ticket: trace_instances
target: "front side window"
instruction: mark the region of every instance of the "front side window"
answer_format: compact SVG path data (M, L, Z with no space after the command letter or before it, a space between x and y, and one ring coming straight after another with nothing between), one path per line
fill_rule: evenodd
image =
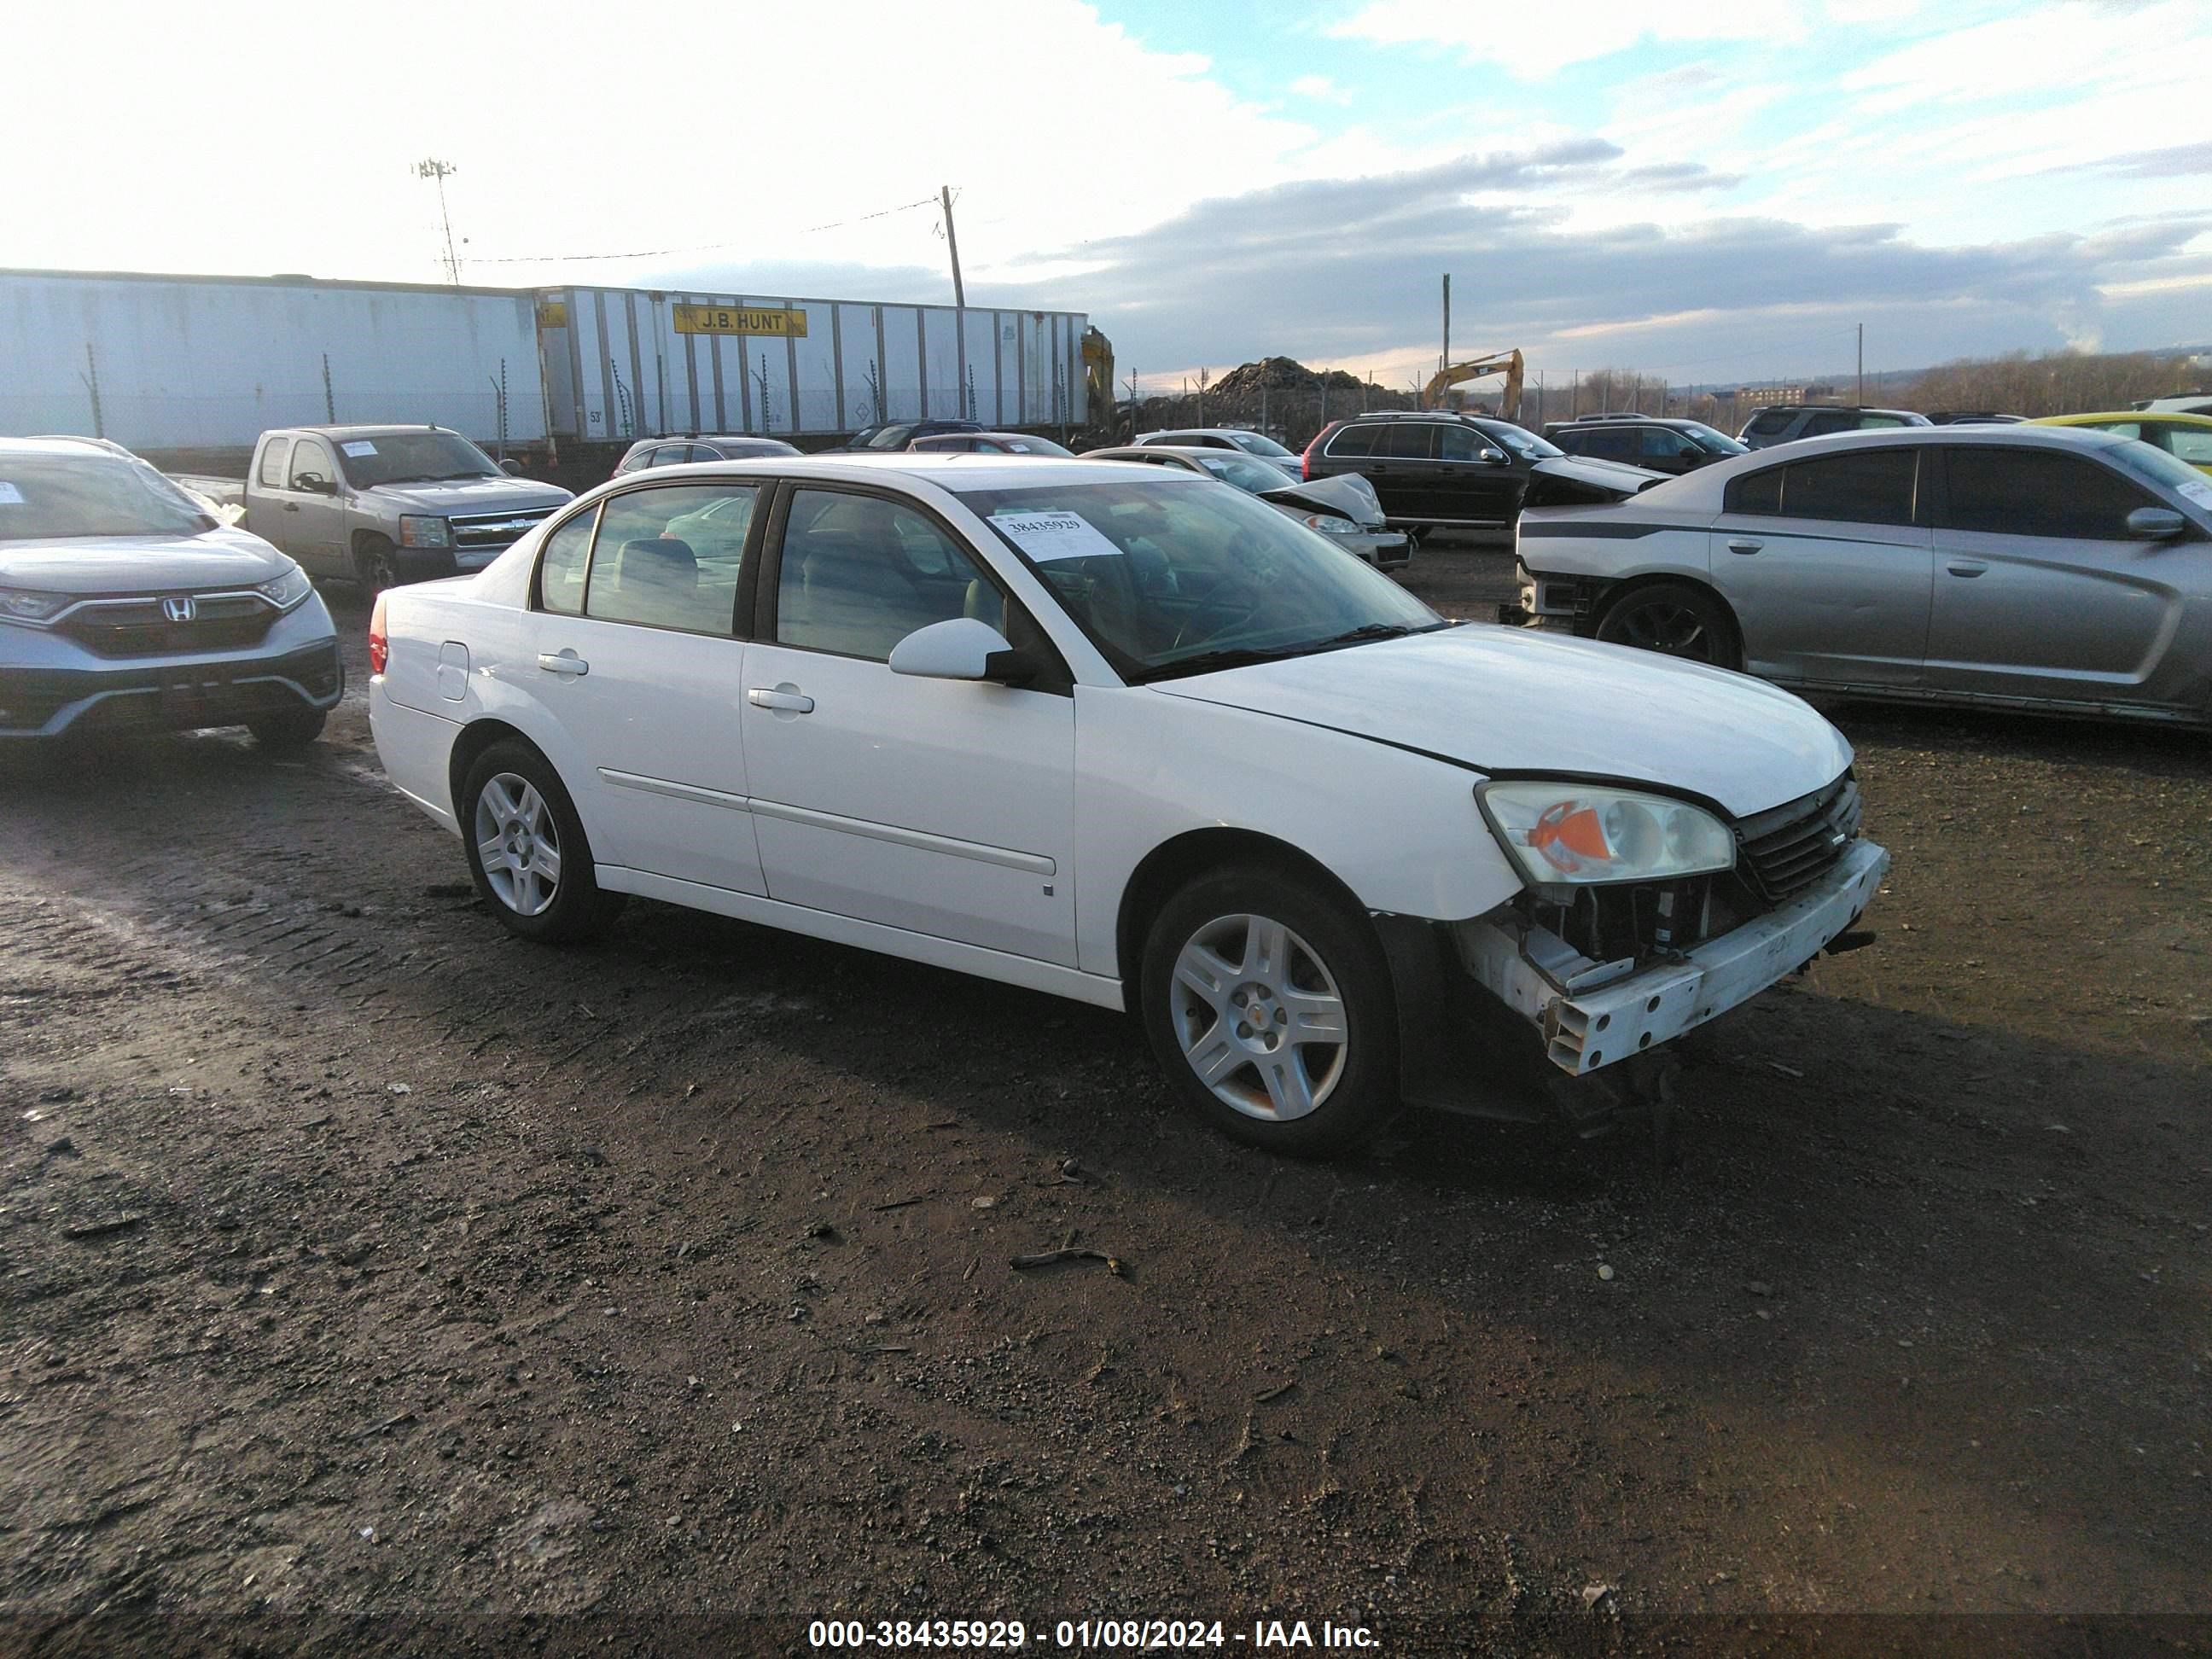
M402 483L459 480L502 476L500 468L476 445L456 433L425 428L339 441L342 463L348 480L360 489Z
M1471 428L1457 426L1440 428L1437 437L1437 459L1456 461L1475 461L1486 441L1481 434Z
M1948 450L1948 526L1961 531L2089 540L2118 540L2127 538L2126 516L2138 507L2158 504L2116 473L2082 457L2049 451L1961 446Z
M1645 458L1668 459L1696 453L1696 446L1680 434L1665 428L1645 428L1640 431L1640 453Z
M922 627L962 617L975 617L1004 632L1006 622L1004 599L969 554L924 514L878 497L800 489L791 498L777 578L775 639L781 644L884 662L900 641Z
M1272 439L1258 433L1242 434L1234 440L1238 447L1251 453L1274 459L1294 459L1293 453Z
M1884 415L1866 415L1861 416L1857 423L1860 429L1892 428L1900 428L1907 424L1902 418Z
M872 434L866 434L856 442L860 447L873 450L888 451L902 448L913 434L915 423L899 423L879 428Z
M301 439L295 444L290 465L289 484L295 490L302 487L301 480L312 477L333 487L337 480L335 467L327 451L318 440Z
M609 498L602 505L586 588L586 613L595 618L727 636L732 635L741 560L758 487L750 484L685 485L639 489Z
M1207 473L1238 488L1255 494L1285 487L1285 477L1281 469L1234 451L1216 454L1212 453L1200 458L1200 464Z
M1917 453L1909 448L1862 450L1794 462L1783 469L1780 514L1791 518L1848 522L1903 525L1913 522Z
M1125 680L1143 681L1357 644L1360 640L1449 626L1386 575L1324 542L1259 499L1211 480L1161 477L963 492L963 498L1030 568Z
M291 438L272 438L264 447L258 473L258 482L266 488L283 488L287 477L286 467L293 445Z

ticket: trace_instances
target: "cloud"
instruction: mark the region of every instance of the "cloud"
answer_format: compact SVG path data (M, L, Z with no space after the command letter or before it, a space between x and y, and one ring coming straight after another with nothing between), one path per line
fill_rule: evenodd
M1573 64L1625 52L1646 40L1793 40L1804 31L1800 0L1701 0L1696 4L1671 4L1652 0L1582 0L1566 15L1541 7L1469 4L1464 0L1370 0L1359 12L1327 31L1333 36L1382 46L1417 46L1455 52L1469 62L1496 62L1522 80L1539 78Z
M1290 82L1287 90L1295 96L1337 104L1349 104L1352 100L1352 93L1339 86L1327 76L1316 74L1300 76Z
M1568 208L1583 191L1704 190L1730 182L1692 163L1628 165L1615 145L1583 142L1480 155L1375 179L1309 181L1195 204L1152 228L1090 244L1094 320L1115 338L1121 362L1156 374L1285 352L1310 362L1384 367L1415 364L1433 351L1438 273L1455 273L1455 335L1473 349L1518 344L1554 373L1613 361L1704 379L1831 368L1849 361L1852 325L1865 320L1881 362L1905 365L2123 331L2140 344L2166 343L2190 334L2195 239L2212 230L2212 213L2172 216L2082 234L2067 231L1945 247L1909 240L1891 222L1817 227L1772 216L1710 217L1680 224L1580 225Z
M2123 154L2095 161L2076 164L2076 168L2142 179L2165 179L2212 174L2212 141Z

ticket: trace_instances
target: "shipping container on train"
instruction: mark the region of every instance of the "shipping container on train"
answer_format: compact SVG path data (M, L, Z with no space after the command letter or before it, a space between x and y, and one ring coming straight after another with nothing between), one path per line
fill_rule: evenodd
M1091 362L1106 349L1101 337L1089 337L1084 313L708 293L570 287L539 290L538 313L552 428L560 439L603 442L673 432L740 432L783 436L848 434L884 420L971 418L994 428L1079 427L1088 416Z
M253 277L0 270L0 435L76 433L108 437L139 452L249 450L263 429L304 424L422 422L451 427L486 445L542 442L547 430L532 297L526 290L323 280L305 276Z

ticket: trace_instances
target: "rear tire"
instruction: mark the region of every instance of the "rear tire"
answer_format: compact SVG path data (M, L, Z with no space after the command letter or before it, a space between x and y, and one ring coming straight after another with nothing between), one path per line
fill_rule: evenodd
M303 708L250 721L247 726L258 745L274 753L291 752L310 746L319 739L326 725L327 711Z
M619 914L627 896L598 889L588 840L571 800L551 763L529 744L510 740L492 744L472 763L460 793L459 817L470 872L477 892L496 919L512 933L537 943L578 943L601 934Z
M1170 1086L1201 1116L1234 1139L1284 1155L1311 1157L1336 1153L1364 1140L1399 1109L1397 1025L1389 965L1367 918L1306 877L1261 866L1200 876L1170 899L1152 924L1136 992L1144 1028Z
M1729 669L1741 667L1741 652L1735 622L1725 605L1707 590L1686 583L1663 582L1633 590L1610 605L1601 617L1595 634L1599 640Z

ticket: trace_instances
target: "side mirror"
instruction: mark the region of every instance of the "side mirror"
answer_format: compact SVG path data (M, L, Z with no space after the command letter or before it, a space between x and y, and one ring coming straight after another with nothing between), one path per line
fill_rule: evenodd
M501 471L508 476L518 477L523 476L524 471L523 465L518 460L511 458L501 460L499 464Z
M1496 465L1507 464L1509 459L1504 451L1494 447L1486 447L1479 452L1477 459L1485 464Z
M2132 510L2124 520L2128 534L2133 538L2148 541L2171 540L2182 535L2187 528L2187 521L2179 511L2160 507L2143 507Z
M323 495L336 495L335 484L318 473L308 472L298 475L291 480L291 487L304 493Z
M957 617L926 626L904 637L892 650L887 665L893 672L911 677L962 681L999 681L1014 684L1030 678L1036 670L996 629L973 617Z

